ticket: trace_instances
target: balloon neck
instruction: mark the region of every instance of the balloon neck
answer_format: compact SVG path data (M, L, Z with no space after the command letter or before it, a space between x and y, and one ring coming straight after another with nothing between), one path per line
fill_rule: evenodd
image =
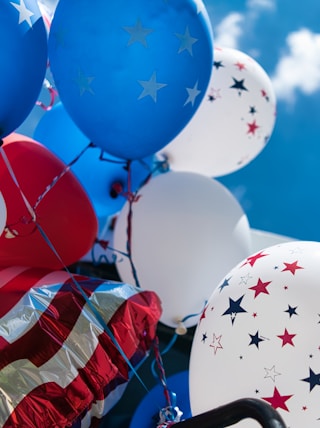
M176 334L181 336L186 334L187 333L187 329L183 322L180 320L178 321L176 322L178 322L178 326L175 328L175 332Z

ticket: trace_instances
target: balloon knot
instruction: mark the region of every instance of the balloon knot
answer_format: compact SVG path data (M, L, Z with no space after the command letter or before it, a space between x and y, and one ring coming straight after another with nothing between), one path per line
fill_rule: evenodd
M183 413L177 406L173 407L171 406L167 406L169 407L162 408L159 413L159 419L160 417L158 424L156 428L168 428L181 421L181 416L182 418Z
M180 320L179 322L178 320L178 325L175 329L175 332L176 334L181 336L186 334L187 333L187 329L183 322Z

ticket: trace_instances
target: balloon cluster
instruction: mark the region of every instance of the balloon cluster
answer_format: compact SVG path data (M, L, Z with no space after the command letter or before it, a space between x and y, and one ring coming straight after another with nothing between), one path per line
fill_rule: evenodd
M310 356L316 352L303 338L301 327L296 322L299 290L291 296L287 309L280 307L285 291L281 286L296 290L296 270L305 268L295 260L285 260L286 282L279 279L280 254L294 254L296 247L279 246L252 256L252 233L247 216L236 199L216 178L244 168L260 154L270 139L276 120L276 100L270 79L261 66L245 53L231 48L213 46L212 30L206 9L201 0L95 0L60 0L54 12L43 17L35 0L14 0L0 5L0 34L8 40L1 57L0 136L3 140L0 161L0 265L19 265L57 269L81 260L99 240L99 222L114 216L112 241L103 244L114 252L117 272L123 281L157 293L164 307L160 321L182 334L185 329L198 323L191 368L191 402L196 412L219 404L218 398L211 399L209 382L225 388L224 381L241 373L243 384L256 363L256 356L269 346L268 357L258 362L255 381L265 369L264 381L256 387L262 398L277 408L297 414L299 406L314 408L314 397L291 398L307 385L313 395L319 382L318 363L302 367L300 377L287 393L285 357L296 347L291 363L307 343ZM48 72L52 74L51 96L57 93L35 127L32 138L16 133L35 105ZM273 331L271 310L276 302L277 313L290 316L279 331ZM274 262L274 269L260 262L261 270L254 269L258 255ZM240 398L226 393L219 396L223 401ZM314 418L301 418L301 423L311 426ZM316 250L304 244L302 255ZM274 387L273 392L265 386L267 377Z
M164 307L162 322L183 332L186 326L195 325L214 284L235 264L251 252L251 233L248 218L235 198L215 177L232 172L246 165L263 149L272 134L275 118L275 98L269 78L260 65L243 52L227 48L214 48L211 24L205 7L200 0L153 1L99 0L93 5L87 0L78 1L60 0L52 10L45 1L40 3L43 20L36 1L21 1L3 7L10 18L16 20L15 28L7 19L2 31L15 31L15 44L27 33L28 44L18 61L34 54L30 73L20 78L33 95L22 97L29 107L10 115L13 125L2 120L3 137L7 137L26 119L46 77L46 64L55 85L51 90L51 102L35 127L31 141L3 146L3 152L19 173L15 178L3 164L3 175L20 197L20 204L10 205L15 192L2 191L6 207L2 212L5 233L1 237L2 263L17 262L22 264L67 265L84 257L98 242L112 250L117 270L121 279L158 292ZM97 238L106 220L116 216L110 243ZM64 182L68 176L78 185L77 190L71 189ZM40 212L56 192L57 196L44 213ZM49 177L50 164L60 164ZM23 182L28 172L30 189ZM35 250L32 257L27 249L30 244ZM31 154L13 156L13 151ZM41 244L32 240L38 233Z

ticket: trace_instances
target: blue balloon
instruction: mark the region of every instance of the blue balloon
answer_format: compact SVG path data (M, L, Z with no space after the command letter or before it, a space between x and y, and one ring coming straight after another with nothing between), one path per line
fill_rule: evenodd
M131 420L129 428L155 428L155 427L159 421L159 411L167 406L164 394L164 390L163 386L159 384L154 387L143 399L136 410ZM167 378L167 384L169 389L176 394L176 405L182 413L181 420L183 420L191 418L191 413L189 397L189 371L181 371Z
M201 0L94 0L60 0L53 19L49 39L49 56L52 74L61 100L71 117L87 137L98 146L115 156L125 159L137 159L153 154L170 142L187 124L199 106L209 82L213 59L213 42L211 25L207 12Z
M95 147L89 147L90 142L87 138L71 119L60 101L52 109L47 111L42 117L38 123L33 134L34 139L44 145L63 161L67 164L74 162L71 167L72 172L75 174L90 198L98 217L104 218L114 214L121 209L126 200L124 195L128 190L128 172L126 169L126 162L122 159L116 158L110 155L103 155L101 160L102 149ZM136 160L132 161L130 170L131 186L131 192L135 191L151 173L153 157L149 157L141 160ZM80 153L85 150L83 154Z
M0 34L1 44L0 67L0 138L7 136L22 124L33 108L40 93L45 75L47 63L47 32L36 0L0 1Z

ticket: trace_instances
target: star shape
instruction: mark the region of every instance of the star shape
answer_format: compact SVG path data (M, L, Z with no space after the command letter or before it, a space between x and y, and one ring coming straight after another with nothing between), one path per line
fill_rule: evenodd
M225 278L223 282L220 286L220 288L219 286L220 292L226 287L230 285L229 282L231 278L230 276L229 278Z
M156 104L157 100L157 91L168 85L163 83L158 83L156 79L156 72L154 72L149 80L150 81L146 81L138 80L139 84L143 87L143 91L142 92L138 98L139 99L149 96L150 96Z
M292 263L288 263L284 262L285 267L286 266L282 271L282 272L286 271L290 271L294 276L296 271L296 270L300 269L304 269L303 267L299 266L298 265L298 261L296 261Z
M197 9L197 14L200 14L201 12L205 12L206 9L205 8L204 4L202 0L195 0L196 5Z
M248 131L246 132L249 134L255 135L256 130L260 127L257 125L255 120L251 123L247 123L248 127Z
M193 44L195 43L199 40L195 38L190 35L189 27L187 26L184 34L180 34L176 33L175 34L180 40L181 44L179 50L178 49L178 54L179 54L185 50L187 50L192 57L193 55L193 50L192 52Z
M245 276L241 276L240 279L239 285L243 285L241 284L247 285L248 282L252 277L248 272Z
M244 85L244 80L246 79L238 80L233 77L232 78L234 82L234 84L229 88L237 89L238 91L239 97L242 93L242 91L248 91L248 90Z
M94 95L94 92L92 88L91 89L91 84L94 79L95 78L91 76L91 77L86 76L81 70L78 70L78 75L74 80L75 82L79 88L80 92L80 96L82 96L85 92L89 92L90 94Z
M301 380L309 383L310 387L310 391L312 391L312 390L315 386L320 385L320 373L318 373L316 374L310 367L309 369L309 377L307 378L301 379Z
M188 93L188 97L185 103L184 102L184 106L191 102L192 106L194 106L194 105L196 97L202 92L199 90L198 89L198 81L197 81L194 86L193 88L186 88L186 89Z
M261 280L259 277L257 284L254 286L248 288L255 291L254 299L255 298L260 294L262 293L266 294L270 294L269 293L267 289L268 285L272 282L271 281L265 282L261 281Z
M201 340L204 344L207 338L208 338L206 333L203 333L202 336L202 340Z
M256 108L254 106L250 106L249 109L249 113L253 115L256 113L257 113Z
M220 93L221 89L217 89L211 88L210 93L208 95L208 100L211 102L215 101L216 99L221 98L221 94Z
M213 339L210 345L209 346L214 349L215 356L218 350L219 349L223 349L222 344L221 346L221 341L222 335L216 336L215 332L213 335Z
M148 28L144 28L139 18L138 18L136 22L135 26L124 26L123 29L130 34L130 38L128 42L128 47L136 42L140 43L144 46L147 47L147 43L146 38L150 33L154 31L154 30Z
M238 61L238 62L234 64L238 69L239 70L241 71L245 69L245 64L241 63Z
M240 313L246 313L247 311L243 308L241 307L241 303L244 296L243 294L238 300L234 300L229 297L229 306L225 312L221 315L230 315L232 324L234 324L235 319L237 314Z
M207 307L205 307L200 317L199 322L200 322L204 319L206 318L206 313Z
M282 373L277 372L275 368L275 365L273 365L270 369L266 368L264 369L266 373L265 376L265 378L271 378L274 383L275 381L276 376L282 375L280 374Z
M274 409L278 409L279 408L284 410L289 411L287 405L286 406L286 401L290 399L293 395L286 395L282 396L279 392L277 388L275 386L274 390L273 395L272 397L262 397L262 399L270 403L271 405Z
M259 333L258 331L253 335L252 336L249 332L249 336L251 337L251 342L250 340L249 346L251 345L255 345L258 349L259 347L259 343L263 341L264 341L264 339L260 337L259 338Z
M10 2L12 6L16 8L18 10L19 14L19 24L23 23L25 20L31 29L32 26L31 17L32 16L35 14L33 12L28 9L27 8L24 2L24 0L20 0L20 4L17 4L13 2Z
M267 100L265 101L269 101L269 96L268 96L266 91L263 89L261 91L262 98L263 97Z
M285 327L285 330L283 334L281 335L277 335L282 341L282 347L283 347L287 344L294 346L293 339L296 335L297 334L289 334L289 333Z
M222 61L214 61L213 66L216 67L214 68L218 70L219 68L224 67L224 64L223 66Z
M269 254L264 254L262 250L254 255L248 257L245 262L240 266L242 267L246 265L246 264L250 264L251 267L253 267L257 260L268 255Z
M283 312L287 312L288 313L290 318L294 315L298 315L296 311L297 307L298 306L294 307L291 307L293 306L288 305L288 309Z

